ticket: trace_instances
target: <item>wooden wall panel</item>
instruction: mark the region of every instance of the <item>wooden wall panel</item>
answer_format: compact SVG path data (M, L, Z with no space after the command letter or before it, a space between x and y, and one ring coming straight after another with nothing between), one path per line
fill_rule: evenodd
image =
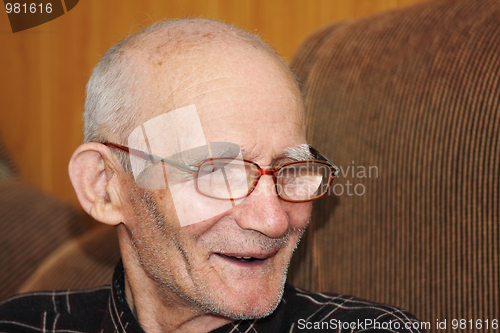
M3 10L0 14L0 74L0 138L12 152L20 170L21 177L34 186L65 200L78 204L67 175L67 165L73 151L82 141L81 121L84 99L84 87L94 65L110 46L128 34L159 19L179 17L200 17L215 18L259 34L265 40L271 44L288 62L302 40L316 29L330 22L361 17L382 11L413 4L422 0L228 0L152 0L134 1L112 0L81 0L77 6L65 15L43 25L15 34L11 32L7 15Z

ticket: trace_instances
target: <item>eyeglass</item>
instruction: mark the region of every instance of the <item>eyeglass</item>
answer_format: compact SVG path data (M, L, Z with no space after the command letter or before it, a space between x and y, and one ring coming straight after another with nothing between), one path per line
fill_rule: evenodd
M333 180L339 173L339 168L314 148L309 146L310 151L317 160L297 161L286 163L273 168L261 168L256 162L237 158L213 158L205 159L193 166L184 164L111 142L102 142L106 146L115 148L153 163L163 162L188 171L194 174L196 190L201 194L211 198L227 200L238 200L250 195L255 189L260 178L266 175L273 176L276 192L281 199L291 202L305 202L317 199L326 194Z

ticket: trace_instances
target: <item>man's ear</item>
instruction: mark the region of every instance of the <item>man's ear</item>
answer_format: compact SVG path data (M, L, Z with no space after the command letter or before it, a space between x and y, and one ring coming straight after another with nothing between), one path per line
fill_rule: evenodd
M126 200L125 189L126 183L125 179L126 173L121 164L116 157L107 146L99 143L92 142L83 144L77 148L72 157L69 164L69 176L79 201L84 210L95 219L106 224L115 225L125 221L126 212L128 207Z

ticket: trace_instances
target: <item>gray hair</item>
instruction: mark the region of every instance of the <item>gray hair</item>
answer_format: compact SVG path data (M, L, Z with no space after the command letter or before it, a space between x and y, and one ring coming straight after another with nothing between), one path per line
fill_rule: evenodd
M132 108L135 102L127 92L127 70L123 60L123 46L126 42L126 39L110 48L96 66L86 86L86 95L84 119L84 136L85 142L101 142L106 140L107 133L111 132L118 133L122 131L126 122L124 118L130 115L125 111Z
M139 101L130 94L130 85L133 80L129 62L125 55L126 53L126 46L130 44L139 37L146 34L150 31L172 22L155 23L151 26L127 37L110 48L96 65L86 87L86 96L84 118L84 142L102 142L106 140L109 134L114 133L118 135L127 131L134 122L134 113L128 111L138 107Z

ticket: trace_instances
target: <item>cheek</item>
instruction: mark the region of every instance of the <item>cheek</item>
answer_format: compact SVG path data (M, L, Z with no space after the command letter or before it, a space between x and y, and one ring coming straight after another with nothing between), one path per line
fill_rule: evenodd
M153 191L146 206L150 216L161 222L164 229L169 231L167 234L176 234L178 244L184 243L187 239L195 239L197 235L203 232L211 226L216 220L207 218L207 215L213 205L204 201L206 198L195 191L192 185L188 184L173 189L159 190ZM187 223L187 221L195 221L198 223Z
M171 212L176 215L178 223L182 228L208 220L225 213L230 210L243 201L244 198L237 200L223 200L211 198L203 195L197 191L193 182L186 182L169 187L171 196L172 206Z
M142 188L138 186L134 186L130 188L129 195L130 206L133 213L131 217L125 224L129 231L133 233L140 229L146 229L161 226L169 230L178 226L177 218L170 192L168 188L164 190L150 190Z
M286 211L289 218L290 226L292 228L296 228L301 229L305 228L308 224L310 219L312 207L312 202L298 203L284 202L283 205L284 210Z

